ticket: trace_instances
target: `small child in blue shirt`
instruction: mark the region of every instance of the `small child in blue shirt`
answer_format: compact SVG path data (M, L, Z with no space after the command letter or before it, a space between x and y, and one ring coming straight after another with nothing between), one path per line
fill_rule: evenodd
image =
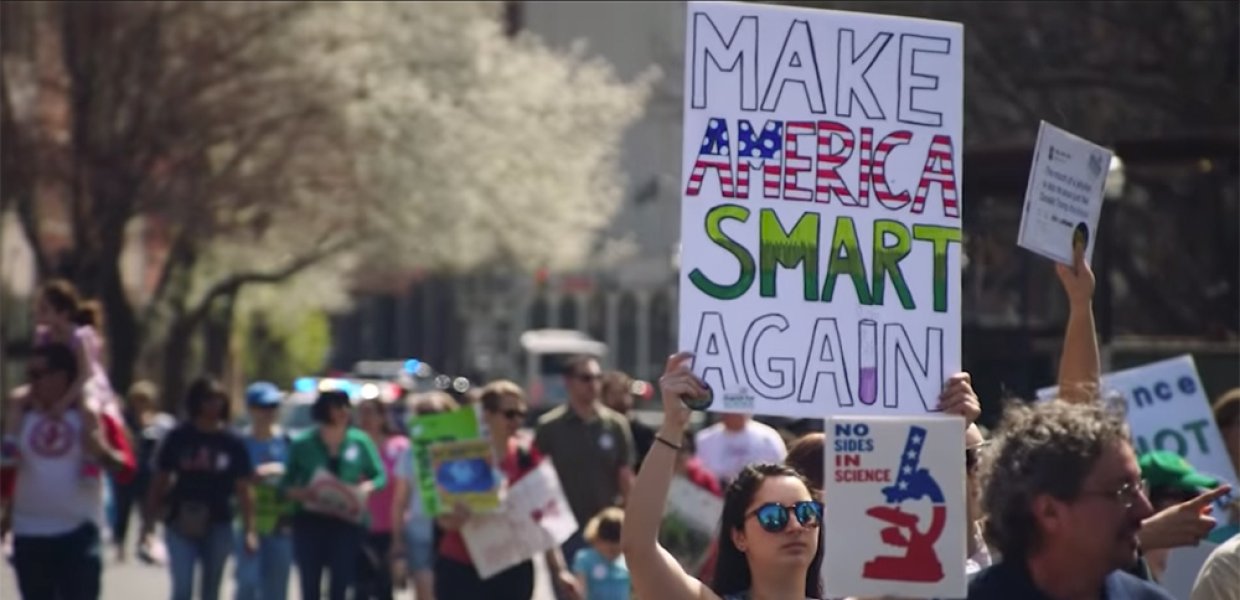
M601 511L588 522L584 531L584 538L591 546L578 551L573 561L573 571L586 591L585 600L629 600L631 593L630 575L622 554L620 544L624 513L620 508L610 507Z

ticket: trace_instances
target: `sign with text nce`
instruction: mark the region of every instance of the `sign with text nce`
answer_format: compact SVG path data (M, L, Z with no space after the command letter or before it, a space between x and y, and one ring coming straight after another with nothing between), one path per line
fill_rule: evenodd
M841 417L827 420L826 433L824 495L829 502L823 521L823 578L826 583L825 597L964 598L966 590L965 563L967 513L965 498L964 419L950 416L924 416L920 417ZM848 540L844 544L829 541Z
M806 10L750 4L689 2L687 22L682 177L682 237L679 347L695 352L694 370L713 390L711 410L805 417L844 413L924 413L935 408L944 380L959 369L963 28L958 24L834 11Z
M1210 405L1191 356L1186 355L1138 367L1106 374L1100 379L1103 397L1121 393L1126 404L1127 419L1137 454L1158 450L1174 452L1185 458L1196 470L1228 482L1236 490L1240 490L1232 463L1212 414ZM1044 401L1057 397L1057 387L1038 389L1038 399ZM1224 498L1218 504L1220 510L1230 498Z

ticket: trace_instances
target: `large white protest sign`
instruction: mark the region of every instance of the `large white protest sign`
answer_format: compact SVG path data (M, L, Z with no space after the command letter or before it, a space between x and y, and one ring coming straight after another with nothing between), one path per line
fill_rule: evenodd
M550 460L544 460L539 466L527 474L509 488L499 513L473 515L463 526L461 532L471 558L481 578L486 579L511 567L562 544L577 530L578 525L565 497L559 479Z
M1234 489L1239 489L1232 464L1212 415L1210 406L1191 356L1187 355L1105 375L1101 379L1103 396L1119 394L1125 399L1127 418L1138 455L1153 450L1171 451L1183 456L1196 470L1231 483ZM1046 400L1057 396L1057 387L1038 390L1039 399Z
M822 556L825 597L965 597L966 588L965 560L967 512L965 498L964 420L952 416L878 417L840 417L827 420L826 433L824 494L830 504L823 518L823 540L847 540L847 543L827 543Z
M1110 151L1043 121L1040 126L1028 183L1017 245L1064 264L1072 265L1075 245L1084 245L1086 261L1092 256L1098 223L1103 203L1106 177L1112 156Z
M845 12L797 9L756 4L689 2L687 17L683 141L680 348L696 353L693 369L712 388L712 410L806 417L845 413L922 413L935 408L944 380L959 369L963 29L959 24Z

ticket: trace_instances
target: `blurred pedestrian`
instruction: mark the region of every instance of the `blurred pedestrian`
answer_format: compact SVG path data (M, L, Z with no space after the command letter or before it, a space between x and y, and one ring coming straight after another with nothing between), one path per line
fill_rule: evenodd
M16 420L17 445L5 448L16 465L16 481L12 508L13 560L19 591L25 600L94 600L100 597L102 566L103 490L98 477L87 477L81 473L82 460L92 460L109 470L133 470L133 459L120 428L105 428L93 412L75 406L64 409L59 404L78 377L78 363L71 348L58 342L36 347L26 367L30 386L26 402L11 405L5 419Z
M625 512L617 507L610 507L603 510L586 524L583 535L590 546L579 551L573 562L573 570L584 590L584 600L629 600L631 596L630 575L621 550L621 538Z
M236 583L235 600L286 600L292 562L291 514L293 505L281 496L278 487L285 470L291 439L277 424L280 407L285 395L271 382L257 381L246 388L245 399L251 423L241 436L256 473L254 489L255 529L259 537L257 551L251 552L242 544L237 544L235 577Z
M413 578L415 595L418 600L434 600L435 525L433 520L423 509L411 448L403 454L394 471L392 481L394 487L392 556L395 562L404 559L404 573L400 573L400 563L396 562L393 577L399 585L406 576ZM409 412L416 416L428 415L457 410L459 406L451 396L443 392L436 391L411 397Z
M535 444L541 452L552 460L577 523L585 523L605 507L623 504L631 487L634 475L635 447L628 419L604 405L601 400L601 368L598 360L593 356L579 355L566 360L563 371L568 397L566 404L557 407L541 417L535 435ZM561 546L565 559L571 563L576 552L586 544L579 529Z
M1200 571L1191 592L1190 600L1240 600L1240 533L1225 541L1210 553Z
M131 385L123 410L124 421L136 455L136 473L132 482L116 486L112 541L117 561L122 563L126 558L126 542L132 513L136 511L142 519L142 508L153 474L153 463L156 449L165 436L176 426L176 420L170 415L158 410L158 389L151 381L141 380ZM137 543L138 555L143 561L150 561L163 554L152 546L155 542L154 538L140 535L146 528L140 523Z
M294 553L298 568L302 596L306 600L321 600L322 577L325 571L330 573L329 599L344 600L356 584L357 555L361 552L367 525L365 501L372 492L382 489L386 483L384 467L374 444L365 433L351 425L351 401L347 394L338 390L320 392L312 408L312 416L318 425L297 437L291 446L282 485L288 498L298 503L293 521ZM360 521L331 509L342 507L361 515Z
M1009 410L1004 426L982 465L982 506L986 514L985 535L998 551L1000 561L978 573L970 583L968 599L1029 598L1088 598L1170 600L1168 593L1123 571L1137 560L1141 522L1154 512L1144 492L1141 473L1123 416L1096 404L1072 404L1053 400L1030 408L1018 407Z
M166 514L164 531L172 583L172 600L192 599L196 566L199 571L200 600L217 600L227 559L234 546L234 502L238 505L243 526L243 543L247 552L259 550L251 482L256 472L241 436L228 429L230 401L222 386L212 378L200 377L191 384L186 397L186 421L168 433L157 452L154 477L148 491L144 536L149 536L157 515Z
M486 598L490 600L531 600L534 588L534 569L532 560L525 561L487 579L481 579L473 563L460 530L471 517L468 507L459 503L451 513L439 517L435 520L443 530L435 562L435 597L445 600L460 598ZM528 413L525 394L518 385L510 381L495 381L484 387L479 397L494 454L509 488L538 466L543 457L537 448L523 446L517 439L517 434ZM545 557L552 580L559 592L570 598L581 598L578 583L568 568L561 551L557 548L546 553Z
M393 531L398 523L393 521L393 504L395 497L395 485L387 485L383 489L372 492L368 499L369 531L363 545L363 551L358 556L357 590L354 597L359 600L391 600L393 593L391 555ZM358 404L358 427L367 434L378 450L388 481L393 481L395 469L402 456L410 452L410 441L396 425L383 402L377 399L367 399Z
M723 413L719 422L704 429L696 434L697 457L725 485L747 465L760 462L773 463L783 463L787 453L784 440L774 428L752 419L750 415L738 413Z
M633 412L634 402L639 396L634 388L635 382L632 377L622 371L609 371L603 375L601 392L603 404L628 419L635 447L636 464L634 468L635 472L639 470L641 461L653 443L654 429L638 420Z

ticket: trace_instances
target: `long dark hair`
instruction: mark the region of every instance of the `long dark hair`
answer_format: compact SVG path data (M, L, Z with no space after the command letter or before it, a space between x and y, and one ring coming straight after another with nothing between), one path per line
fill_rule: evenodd
M720 596L748 592L753 584L747 557L735 545L732 539L732 532L743 528L747 510L761 484L769 477L793 477L805 484L808 491L813 489L806 478L790 467L778 464L760 463L745 467L727 488L720 520L720 529L717 538L718 548L712 590ZM805 596L811 598L821 598L820 570L822 559L822 541L820 537L816 552L805 579Z

